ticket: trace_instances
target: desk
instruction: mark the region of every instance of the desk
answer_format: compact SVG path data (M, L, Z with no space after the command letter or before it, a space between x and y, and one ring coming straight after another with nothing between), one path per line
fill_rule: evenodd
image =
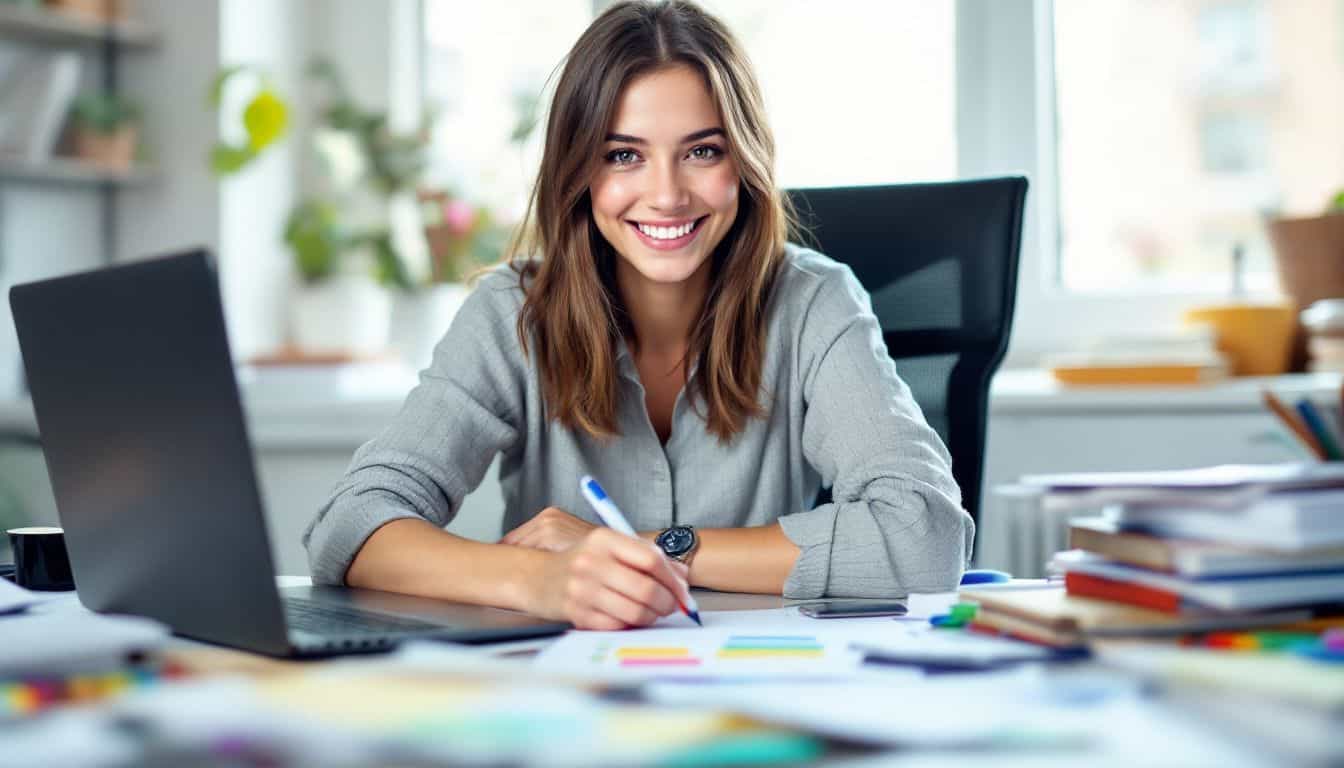
M680 689L699 703L689 706L623 709L613 722L647 730L646 760L661 733L702 733L706 728L723 726L714 701L740 698L743 691L805 709L810 698L863 696L879 701L898 718L926 718L946 690L979 690L985 695L971 703L1004 711L1042 707L1041 692L1048 692L1060 717L1096 731L1096 738L1085 743L1042 745L1003 739L998 750L887 750L826 741L823 764L864 766L1045 765L1129 766L1151 764L1232 767L1283 764L1283 757L1239 737L1236 732L1213 727L1165 701L1112 694L1116 690L1137 689L1132 680L1095 662L1053 667L1028 667L1003 677L964 675L926 677L911 669L865 668L857 677L834 683L772 683L750 688L742 684ZM356 711L365 719L380 708L461 708L463 700L482 701L482 684L510 703L513 720L490 719L491 727L512 727L514 739L567 742L572 736L552 732L576 707L609 706L584 694L538 687L526 658L499 658L500 648L484 646L459 651L436 645L413 662L390 657L336 659L322 662L285 662L174 638L166 654L198 671L197 678L122 697L119 705L173 722L183 739L229 722L243 729L264 729L266 738L285 742L320 765L341 765L339 757L359 748L351 729L313 726L328 717L341 724ZM82 733L78 726L115 703L75 710L0 727L6 749L0 762L31 749L52 758ZM703 593L697 599L712 623L713 611L779 608L787 603L778 597ZM460 731L455 737L489 740L485 725L468 718L440 721L436 727ZM523 763L582 765L586 762L537 753ZM930 721L928 732L960 726L961 712ZM953 595L918 596L927 605L951 602ZM260 690L269 706L284 704L279 713L262 707L251 694ZM83 610L74 601L67 600L47 610ZM1087 723L1094 713L1105 713L1105 723ZM1117 695L1116 701L1098 705L1098 697ZM389 690L404 698L384 702ZM630 755L614 764L638 764ZM582 743L585 734L574 733L573 743ZM180 698L154 701L170 692ZM306 580L282 579L285 586Z

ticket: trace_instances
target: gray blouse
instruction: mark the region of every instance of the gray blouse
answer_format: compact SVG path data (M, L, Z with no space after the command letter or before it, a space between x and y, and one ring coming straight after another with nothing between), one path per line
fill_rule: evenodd
M550 505L598 524L579 492L578 479L587 473L599 480L636 529L650 532L679 522L707 528L762 526L776 521L801 552L783 590L786 597L882 597L953 589L970 554L974 528L950 472L950 457L889 359L868 295L847 267L815 252L789 244L771 304L762 384L768 416L753 420L727 445L720 444L684 392L675 402L670 438L662 445L649 420L636 367L624 344L618 349L620 436L604 442L546 420L537 372L522 352L515 330L522 297L516 274L504 267L485 276L466 302L394 421L380 435L357 450L348 471L303 534L315 582L339 584L365 539L390 520L419 517L445 527L499 454L504 530L510 530ZM834 502L811 507L822 486L832 487Z

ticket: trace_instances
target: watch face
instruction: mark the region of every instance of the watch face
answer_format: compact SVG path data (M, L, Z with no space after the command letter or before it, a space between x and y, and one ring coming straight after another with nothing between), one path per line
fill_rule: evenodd
M663 551L670 556L677 556L687 552L694 546L694 534L691 528L683 526L668 528L657 537L656 542Z

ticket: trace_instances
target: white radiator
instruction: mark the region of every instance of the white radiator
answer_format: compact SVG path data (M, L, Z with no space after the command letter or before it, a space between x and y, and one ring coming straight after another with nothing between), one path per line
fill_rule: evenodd
M993 488L982 508L976 536L974 562L977 567L1003 570L1022 578L1039 578L1046 576L1045 565L1054 553L1067 548L1067 533L1070 519L1099 515L1098 509L1052 509L1044 505L1041 489L1020 485L1001 485Z

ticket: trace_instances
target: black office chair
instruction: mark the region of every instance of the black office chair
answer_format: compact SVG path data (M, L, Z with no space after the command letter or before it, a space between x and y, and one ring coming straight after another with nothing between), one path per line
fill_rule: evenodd
M812 247L849 266L870 294L888 350L929 422L947 444L953 460L952 472L962 491L964 506L978 524L990 379L1006 352L1014 305L1027 180L1019 176L939 183L789 190L802 226L812 234Z

